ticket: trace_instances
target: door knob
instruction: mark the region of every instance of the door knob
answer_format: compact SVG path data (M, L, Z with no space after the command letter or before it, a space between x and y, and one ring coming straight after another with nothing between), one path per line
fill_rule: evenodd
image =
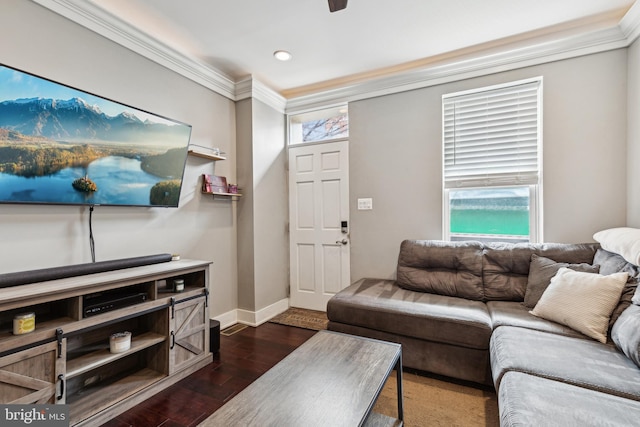
M339 240L336 241L336 244L340 244L345 245L349 242L348 241L345 237L345 239Z

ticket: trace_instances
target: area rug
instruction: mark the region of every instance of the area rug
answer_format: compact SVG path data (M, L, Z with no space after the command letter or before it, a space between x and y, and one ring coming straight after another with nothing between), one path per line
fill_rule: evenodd
M269 322L319 331L327 329L328 320L325 312L291 307L289 309L269 320Z
M404 426L409 427L436 426L451 427L455 426L466 427L480 426L485 427L499 426L499 417L496 392L466 385L445 381L436 378L403 371L403 386ZM374 407L373 411L392 417L397 417L397 401L396 376L394 371L390 376Z

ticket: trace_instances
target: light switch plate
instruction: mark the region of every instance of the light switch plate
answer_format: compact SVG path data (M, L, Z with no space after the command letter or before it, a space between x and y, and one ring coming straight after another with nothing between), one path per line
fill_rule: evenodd
M357 207L358 210L372 210L373 208L372 198L360 198L356 201L358 202Z

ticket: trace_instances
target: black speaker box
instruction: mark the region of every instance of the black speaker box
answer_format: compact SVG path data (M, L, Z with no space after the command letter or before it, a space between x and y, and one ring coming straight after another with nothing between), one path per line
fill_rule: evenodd
M218 352L220 347L220 322L211 318L210 323L210 351L214 354Z

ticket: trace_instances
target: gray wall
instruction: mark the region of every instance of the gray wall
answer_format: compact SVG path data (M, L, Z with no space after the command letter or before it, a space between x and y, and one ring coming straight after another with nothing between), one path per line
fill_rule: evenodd
M628 106L627 115L628 129L627 133L628 143L627 161L628 193L627 226L640 228L640 167L637 166L640 159L640 39L634 42L628 49Z
M239 308L256 312L287 297L289 256L286 226L288 215L288 199L285 163L286 159L285 142L285 115L257 100L251 99L237 102L238 144L238 179L244 195L239 202L239 235L238 239L239 279Z
M627 189L626 164L627 50L622 49L396 94L350 103L350 203L352 227L351 267L352 281L364 277L394 277L399 245L404 238L442 239L442 204L441 95L448 93L539 76L544 77L543 208L544 216L543 237L546 242L575 242L592 241L593 233L603 228L625 225ZM356 211L357 198L373 197L373 211Z
M256 309L262 309L288 296L289 236L286 227L288 220L288 193L286 168L285 115L259 101L254 101L254 151L253 155L254 191L254 218L256 255L255 259L256 273Z
M178 209L96 207L93 217L93 229L96 241L97 261L163 253L179 253L185 258L193 258L213 261L211 309L214 316L237 308L237 276L235 207L232 203L214 200L200 193L200 174L213 173L227 176L231 182L235 181L235 108L233 102L134 53L30 1L18 0L3 0L0 21L0 61L5 64L127 104L193 125L191 143L219 148L228 153L229 160L216 163L189 157ZM1 205L0 210L0 273L91 262L88 231L88 209L83 207L55 206Z
M255 294L254 290L255 284L255 254L253 209L254 211L253 168L253 99L246 99L236 103L236 138L238 160L237 165L237 173L239 189L243 197L237 202L238 208L238 257L239 261L238 278L238 307L247 310L253 310L255 306Z

